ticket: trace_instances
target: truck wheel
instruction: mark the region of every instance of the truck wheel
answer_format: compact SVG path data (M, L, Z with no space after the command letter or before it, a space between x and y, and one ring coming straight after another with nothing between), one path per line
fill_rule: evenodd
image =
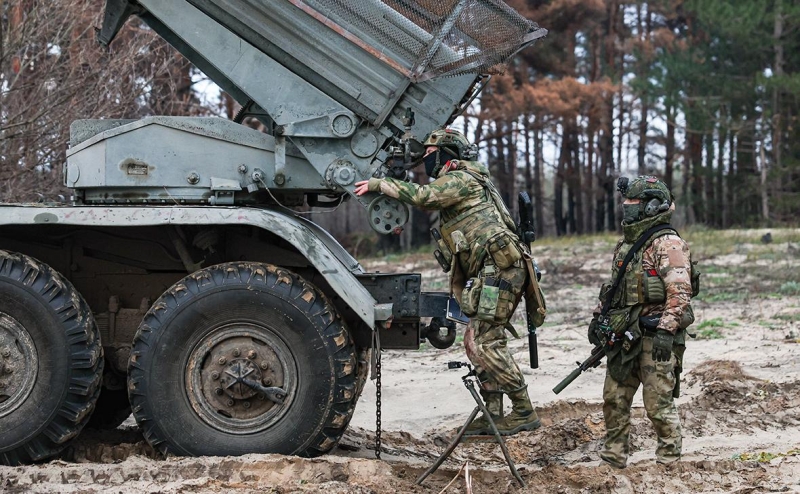
M274 453L316 456L329 451L338 442L353 412L357 395L357 365L354 345L339 315L318 289L290 271L263 263L239 262L213 266L189 275L165 292L147 313L135 337L128 370L128 390L135 417L149 443L164 454L187 455L240 455L250 453Z
M0 250L0 432L0 464L17 465L49 458L63 450L71 439L75 438L86 424L97 400L103 371L103 354L93 316L86 302L67 280L47 265L23 255Z

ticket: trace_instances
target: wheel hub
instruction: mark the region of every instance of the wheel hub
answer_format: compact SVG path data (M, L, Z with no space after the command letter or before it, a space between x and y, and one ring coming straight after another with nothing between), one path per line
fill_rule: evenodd
M7 415L19 407L27 398L33 390L38 372L38 356L36 348L30 335L24 327L15 319L6 313L0 312L0 417Z
M194 348L189 358L186 375L190 403L202 420L220 430L232 433L248 434L267 428L281 417L287 408L297 384L297 373L288 347L278 336L262 327L237 324L214 330ZM286 403L279 404L268 398L262 388L280 388L286 395Z

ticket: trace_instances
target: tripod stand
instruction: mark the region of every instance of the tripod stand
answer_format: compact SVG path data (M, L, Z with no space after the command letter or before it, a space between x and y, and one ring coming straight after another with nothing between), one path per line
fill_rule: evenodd
M448 362L448 369L453 369L465 367L469 368L469 372L461 378L465 386L477 404L477 405L468 418L455 437L450 443L447 448L432 466L417 479L416 484L421 485L426 478L438 469L441 465L449 456L463 439L466 428L476 417L479 411L482 412L488 421L494 434L494 438L500 446L506 461L512 473L521 486L525 487L526 485L516 469L515 465L509 454L503 438L500 434L491 416L475 388L475 383L477 380L476 373L472 366L468 363L462 362Z

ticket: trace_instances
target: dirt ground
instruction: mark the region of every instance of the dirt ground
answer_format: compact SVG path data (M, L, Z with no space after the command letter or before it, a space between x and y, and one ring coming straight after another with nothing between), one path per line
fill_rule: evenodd
M766 230L713 232L697 231L685 234L703 273L701 295L694 300L696 339L688 341L681 397L677 400L684 431L683 460L667 467L654 463L655 437L638 395L634 404L630 463L624 471L601 466L596 453L604 434L600 395L606 366L586 372L558 396L550 390L591 351L585 335L598 287L607 275L613 236L542 240L535 245L550 313L539 333L540 369L528 369L527 339L512 340L510 346L522 368L544 426L537 431L521 433L507 440L508 448L527 487L521 488L510 474L499 447L490 441L460 444L446 463L419 487L414 481L436 460L475 405L460 379L465 369L447 370L447 361L466 361L460 335L452 348L438 351L425 343L419 351L385 351L382 358L382 460L375 460L375 382L368 382L348 432L332 454L313 459L270 455L163 459L155 455L131 421L112 432L85 431L61 459L34 466L0 468L0 492L221 493L225 492L430 493L449 492L499 493L532 492L543 493L800 492L800 230L772 230L772 243L761 242ZM427 253L363 262L367 270L423 272L427 290L442 290L445 279ZM524 328L521 309L514 325Z

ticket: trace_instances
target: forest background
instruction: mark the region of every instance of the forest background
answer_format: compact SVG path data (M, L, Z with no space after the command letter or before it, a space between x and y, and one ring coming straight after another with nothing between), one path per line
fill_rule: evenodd
M512 7L550 31L546 39L518 54L504 75L495 76L473 107L453 125L479 145L480 154L510 207L515 210L517 192L527 190L535 202L535 221L539 235L583 234L618 229L621 218L614 186L619 175L656 174L672 188L678 207L674 222L679 226L698 224L713 228L795 225L800 207L800 98L800 0L506 0ZM0 202L53 201L70 197L61 180L71 121L83 118L139 118L150 115L220 116L232 119L239 107L226 93L216 94L203 74L140 22L130 21L108 50L95 42L104 4L102 0L3 0L0 43ZM436 215L412 210L412 220L402 235L375 239L362 208L350 200L336 213L311 216L358 254L369 254L376 248L409 248L430 243L428 230ZM412 178L422 184L428 180L422 173Z

